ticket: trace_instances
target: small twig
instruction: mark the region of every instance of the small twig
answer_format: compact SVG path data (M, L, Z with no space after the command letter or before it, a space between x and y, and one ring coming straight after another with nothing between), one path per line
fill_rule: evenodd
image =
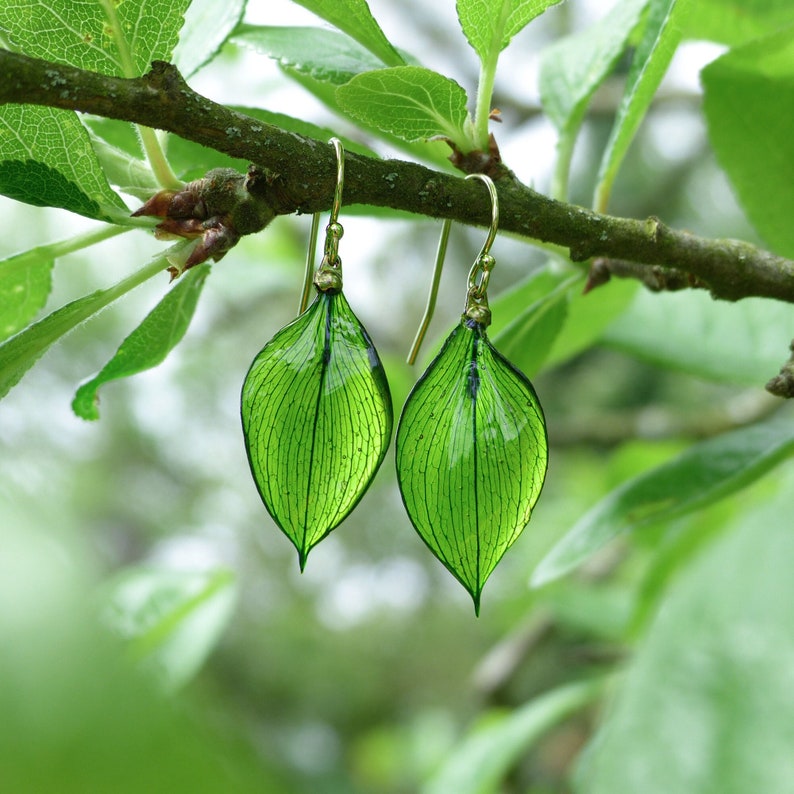
M713 297L717 298L713 288L704 281L682 270L655 265L649 266L623 260L610 259L599 257L592 262L584 292L587 292L606 283L613 277L638 280L648 289L653 292L672 291L679 291L685 289L706 289L711 291Z
M794 398L794 340L790 346L792 354L788 361L782 366L779 374L773 378L767 383L765 388L771 393L779 397L788 398Z

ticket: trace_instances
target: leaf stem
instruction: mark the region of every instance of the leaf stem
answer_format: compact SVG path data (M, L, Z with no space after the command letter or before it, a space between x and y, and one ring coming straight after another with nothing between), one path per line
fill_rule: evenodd
M558 200L563 201L567 200L569 188L570 168L575 142L575 135L565 132L560 135L557 145L557 156L554 169L551 180L550 188L552 197Z
M184 185L175 175L168 162L155 132L150 128L136 125L144 151L159 184L163 189L177 189ZM100 0L118 49L121 69L124 76L131 79L137 77L135 65L131 51L112 0Z
M481 64L479 79L474 122L476 139L481 151L487 151L489 140L489 122L498 59L503 48L502 41L506 24L510 14L512 5L510 0L502 0L499 15L495 20L490 41L487 46L487 51L484 55L478 48Z
M594 211L602 214L606 213L608 207L612 184L612 179L605 176L599 181L594 194L593 207Z
M499 54L498 49L493 48L486 59L481 60L481 67L479 76L474 120L475 138L478 147L483 151L487 151L489 136L489 120L497 65Z
M148 127L136 125L139 133L145 154L159 185L165 189L181 189L185 185L172 170L155 131Z
M437 250L432 279L425 310L407 359L409 366L414 364L420 348L434 313L440 281L442 273L451 227L451 220L444 220Z
M108 225L67 239L36 247L34 251L40 256L56 259L66 255L89 247L128 231L135 227L130 226L126 227L113 225Z
M583 107L578 113L574 114L560 131L557 146L557 158L552 176L551 189L552 197L560 201L567 201L568 197L571 163L576 142L585 116Z
M0 346L0 397L4 396L24 375L31 366L59 339L75 327L100 311L128 292L164 270L166 261L165 256L159 256L142 268L116 284L106 289L97 291L73 301L6 340Z
M103 308L133 289L142 284L159 273L163 272L168 262L165 255L160 255L151 260L148 264L131 274L127 277L116 284L106 289L101 292L101 303L96 304L99 308Z

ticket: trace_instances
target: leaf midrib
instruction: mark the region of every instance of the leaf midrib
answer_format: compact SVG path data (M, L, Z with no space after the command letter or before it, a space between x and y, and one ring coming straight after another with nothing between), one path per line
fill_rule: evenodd
M302 529L302 539L300 553L300 568L303 570L309 551L306 547L310 501L313 482L311 475L314 465L318 419L322 397L324 391L331 351L330 344L332 317L334 306L333 296L325 294L321 297L327 302L325 318L323 353L321 360L321 365L314 411L314 419L311 436L308 467L308 475L306 485L306 498L304 504L304 517Z

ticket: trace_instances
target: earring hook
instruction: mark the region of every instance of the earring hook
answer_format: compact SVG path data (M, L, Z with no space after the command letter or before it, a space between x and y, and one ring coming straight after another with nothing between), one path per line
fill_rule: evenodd
M491 178L483 174L470 174L465 179L477 178L485 184L489 192L492 210L491 217L491 222L487 238L468 275L468 286L465 311L465 316L485 326L491 325L491 313L488 305L487 290L490 274L495 264L495 259L489 252L497 233L499 221L499 212L498 197L495 186Z
M328 141L334 148L337 164L335 189L324 245L323 257L320 267L314 273L314 258L319 229L320 213L313 213L303 286L298 315L304 312L308 304L312 283L322 292L332 291L337 292L342 289L341 260L338 253L339 242L344 232L342 225L337 221L341 209L344 184L344 148L339 138L333 137Z
M424 313L406 362L410 365L414 364L420 348L434 313L440 280L443 268L451 226L451 220L445 219L443 223L435 260L431 284Z
M319 231L321 213L313 213L312 218L304 275L301 297L298 312L298 317L305 311L308 305L311 290L314 271L314 260Z
M488 235L468 275L466 304L464 315L486 326L490 324L490 313L487 300L487 286L495 261L489 252L497 233L499 221L498 195L492 179L484 174L469 174L465 179L475 178L483 181L488 189L491 202L491 220ZM426 308L407 359L408 364L413 365L425 336L433 315L451 227L451 219L445 219L441 231Z
M488 235L477 259L488 254L497 234L499 222L499 206L498 195L493 181L489 176L479 173L470 174L465 177L466 180L477 179L483 182L488 189L491 202L491 222Z
M333 136L328 142L333 145L335 152L337 165L336 178L336 183L332 208L330 216L329 223L332 224L337 222L342 203L342 197L344 184L345 164L344 149L340 140Z

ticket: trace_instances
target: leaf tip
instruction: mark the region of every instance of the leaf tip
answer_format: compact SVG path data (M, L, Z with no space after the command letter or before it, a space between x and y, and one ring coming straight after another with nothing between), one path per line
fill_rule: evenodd
M306 563L308 556L309 550L300 549L298 550L299 558L299 562L300 574L304 573Z
M91 388L80 387L77 391L72 401L71 406L73 413L78 417L87 421L97 421L100 417L98 409L99 398L95 391L91 397Z
M474 605L475 617L479 618L480 614L481 598L481 589L471 593Z

